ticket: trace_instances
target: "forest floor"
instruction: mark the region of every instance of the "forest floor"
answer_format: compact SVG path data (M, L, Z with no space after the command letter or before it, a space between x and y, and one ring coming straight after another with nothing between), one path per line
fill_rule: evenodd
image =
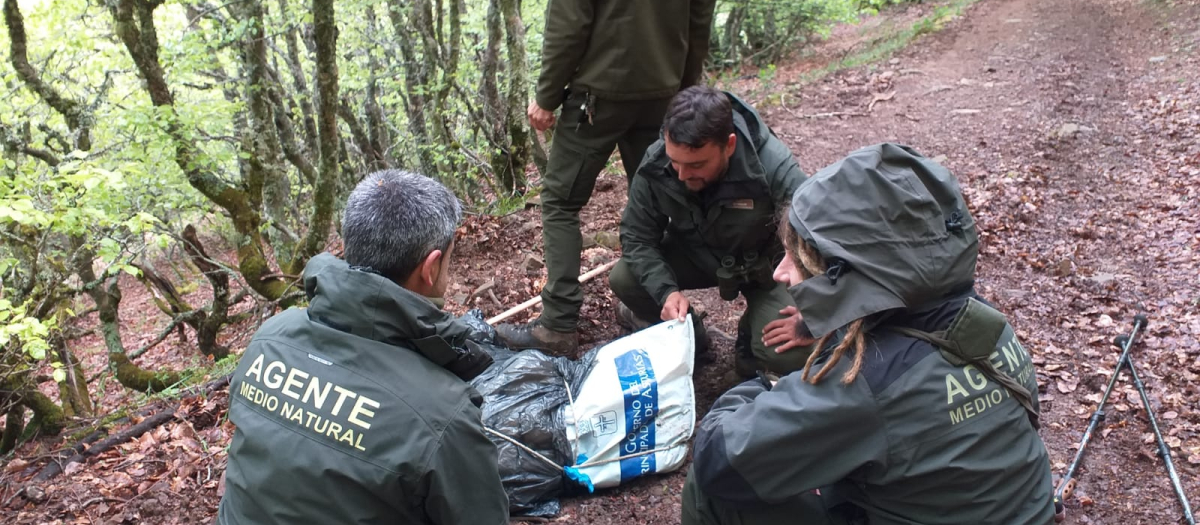
M1118 358L1112 338L1131 329L1134 314L1147 314L1151 325L1133 354L1188 495L1200 500L1200 199L1200 4L1194 1L1103 0L981 0L957 12L929 3L900 8L836 30L830 40L765 76L752 74L728 87L751 99L809 174L864 145L885 141L905 143L948 166L960 179L982 235L977 289L1007 313L1038 366L1043 434L1056 476L1065 472ZM51 452L73 441L42 441L24 446L0 471L0 510L6 523L205 523L215 515L231 426L222 418L227 399L221 392L175 405L163 400L139 402L177 409L177 419L44 483L28 482ZM1174 524L1181 514L1137 393L1125 372L1109 400L1108 417L1089 446L1074 496L1066 502L1072 524ZM545 272L524 262L541 251L539 212L533 207L504 217L470 216L465 222L448 308L460 313L475 306L491 316L538 293ZM588 496L566 499L555 524L676 524L686 468ZM619 164L603 176L584 216L585 235L596 243L583 253L585 270L618 257L612 242L625 198ZM587 283L581 330L585 348L617 338L611 295L603 278ZM925 24L915 40L888 57L811 80L814 72L881 43L888 27L902 28ZM700 415L731 385L724 376L732 367L731 343L715 340L715 361L696 370L695 382ZM145 314L148 301L131 292L124 305L130 348L153 337L167 321ZM725 304L712 290L692 295L710 311L709 326L733 335L742 304ZM187 344L163 344L141 359L181 367L195 360ZM72 343L90 364L104 362L99 341L86 339ZM109 385L98 387L108 409L130 396ZM227 342L242 346L253 326L232 331ZM471 293L491 280L495 296Z

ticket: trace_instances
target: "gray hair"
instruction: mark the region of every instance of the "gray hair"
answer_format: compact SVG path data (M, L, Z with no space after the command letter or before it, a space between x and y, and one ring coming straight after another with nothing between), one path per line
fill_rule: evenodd
M359 183L350 194L344 213L342 225L345 252L344 259L349 265L369 268L397 282L406 279L432 250L446 250L452 242L458 222L461 218L461 204L453 193L439 182L419 174L400 170L384 170L372 173Z

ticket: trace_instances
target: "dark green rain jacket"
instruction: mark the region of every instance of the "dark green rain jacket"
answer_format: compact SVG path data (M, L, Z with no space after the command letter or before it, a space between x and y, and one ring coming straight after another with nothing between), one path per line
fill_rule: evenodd
M896 326L932 332L951 328L969 303L976 312L984 305L972 292L977 246L974 224L962 201L958 184L948 171L906 147L884 144L865 148L820 171L797 191L789 215L791 226L829 262L845 261L842 270L812 277L790 290L813 333L836 332L824 355L840 340L845 324L866 315L868 322L867 347L862 371L849 386L840 381L853 360L848 354L819 385L803 382L798 371L782 378L770 391L760 380L744 383L722 396L703 420L697 434L693 467L697 481L708 496L744 505L782 502L812 489L827 488L864 509L871 524L953 524L1040 525L1053 523L1051 476L1047 452L1030 419L1009 390L982 374L975 365L956 366L954 357L927 342L895 333ZM1036 412L1036 374L1030 358L998 311L986 327L960 334L964 344L1033 393L1033 408Z
M665 151L663 138L650 146L632 181L621 223L620 234L623 256L642 285L661 305L670 293L679 289L676 280L663 255L664 233L671 239L672 245L687 249L697 267L715 272L726 257L732 257L737 266L746 266L748 253L757 261L757 284L765 288L774 287L770 272L783 250L775 230L779 211L786 208L793 193L806 178L788 147L777 138L755 110L734 95L727 93L732 103L737 144L726 174L715 183L699 193L690 191L680 180Z
M598 0L549 0L547 5L541 71L537 84L536 101L542 109L553 110L563 104L565 87L577 92L588 92L605 100L645 100L669 98L681 89L698 83L708 51L715 0L602 1Z
M468 384L439 364L451 359L468 334L468 328L421 297L376 274L354 270L331 254L321 254L308 262L304 282L311 305L306 309L291 309L270 318L254 336L230 382L230 418L237 428L228 453L226 488L218 513L221 525L433 524L502 525L508 521L508 502L499 477L495 447L485 435L478 406L482 399Z

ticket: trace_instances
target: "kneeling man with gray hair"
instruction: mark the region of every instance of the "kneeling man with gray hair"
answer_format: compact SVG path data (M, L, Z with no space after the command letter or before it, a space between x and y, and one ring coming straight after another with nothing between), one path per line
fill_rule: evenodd
M343 221L345 261L327 253L312 258L303 272L309 307L286 310L265 322L247 348L230 383L230 418L237 428L229 450L225 492L219 510L219 524L505 524L508 519L508 501L501 484L495 448L484 433L479 406L482 398L466 383L490 365L489 357L465 343L470 329L438 307L447 284L461 205L452 193L432 178L390 169L369 175L350 194Z

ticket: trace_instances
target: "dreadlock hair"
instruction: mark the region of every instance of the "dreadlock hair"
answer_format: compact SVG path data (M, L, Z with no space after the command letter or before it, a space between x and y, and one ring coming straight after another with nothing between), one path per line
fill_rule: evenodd
M801 379L816 385L826 376L848 351L853 350L853 362L851 368L842 377L842 383L847 386L854 381L861 370L865 353L864 318L859 318L849 324L846 333L832 352L831 356L814 375L810 376L813 366L825 345L835 332L824 334L817 341L812 352L806 362L802 372ZM802 240L792 227L785 215L780 221L779 233L786 252L786 256L791 258L805 280L826 272L828 266L815 248Z

